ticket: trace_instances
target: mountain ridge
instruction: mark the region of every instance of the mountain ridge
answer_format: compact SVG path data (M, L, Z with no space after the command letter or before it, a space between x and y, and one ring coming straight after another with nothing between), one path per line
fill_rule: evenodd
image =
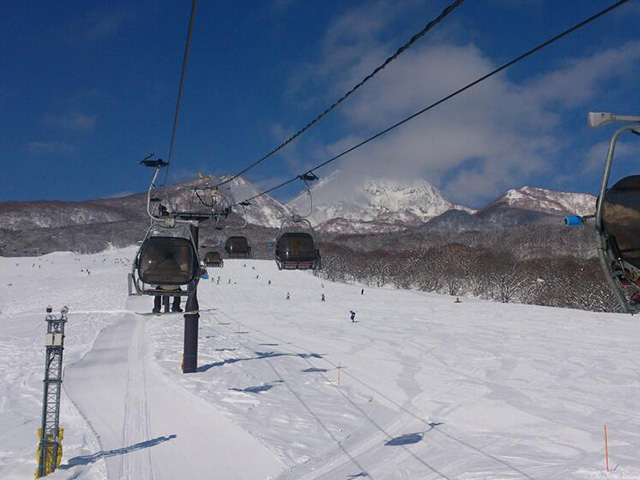
M425 180L406 182L399 180L381 180L369 177L342 198L340 188L325 188L328 193L323 201L322 194L314 195L314 214L311 218L318 233L328 239L345 235L392 235L412 231L419 235L435 234L453 238L459 233L467 231L485 232L518 226L562 225L561 216L567 213L583 215L593 213L596 198L587 194L551 191L535 187L521 187L509 190L477 211L449 202L435 187ZM0 202L0 254L16 254L71 249L79 242L91 252L108 244L123 246L135 243L141 238L148 225L145 192L120 197L74 202L40 200L31 202ZM219 242L231 229L242 230L256 242L266 245L272 238L282 219L296 209L303 215L308 208L306 196L304 192L286 205L268 195L258 196L246 210L247 225L243 228L243 211L233 212L220 230L211 222L202 223L203 234L215 237ZM211 210L194 198L194 186L205 187L205 180L198 179L157 190L169 206L178 210ZM260 189L244 178L238 178L220 188L219 195L227 197L229 202L236 203L261 193ZM211 176L211 183L227 180L228 176ZM326 184L332 176L324 178Z

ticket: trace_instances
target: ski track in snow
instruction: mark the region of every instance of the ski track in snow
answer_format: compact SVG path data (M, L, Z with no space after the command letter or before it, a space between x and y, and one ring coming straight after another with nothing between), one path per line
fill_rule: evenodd
M44 306L51 303L56 311L65 303L71 307L66 331L61 425L65 430L63 466L50 479L227 479L330 480L339 479L623 479L640 478L640 377L635 353L640 335L635 317L466 300L455 305L451 297L385 288L373 288L332 283L304 272L279 272L271 261L227 260L223 269L210 269L211 280L200 283L199 372L181 375L183 321L180 315L135 315L150 310L152 298L126 298L125 277L135 250L130 248L91 255L56 253L37 258L0 258L0 420L0 479L33 478L42 396ZM604 472L603 423L609 426L613 473ZM348 310L357 311L356 323L349 322Z

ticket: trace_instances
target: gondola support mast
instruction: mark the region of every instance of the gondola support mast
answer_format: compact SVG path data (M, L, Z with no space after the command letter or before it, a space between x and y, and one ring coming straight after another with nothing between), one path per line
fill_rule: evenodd
M62 447L63 429L59 429L60 400L62 384L62 368L64 344L64 327L67 320L68 307L64 306L61 310L59 315L53 315L51 306L47 306L46 312L47 332L45 336L45 345L46 349L45 360L44 389L41 427L38 431L39 440L38 453L38 463L34 478L40 478L52 473L59 467L62 456Z

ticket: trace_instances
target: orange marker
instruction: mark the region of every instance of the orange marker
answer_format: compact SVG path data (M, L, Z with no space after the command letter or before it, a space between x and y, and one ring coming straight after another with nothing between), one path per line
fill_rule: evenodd
M608 473L610 470L609 464L608 447L608 443L607 426L605 422L604 427L605 449L606 469Z

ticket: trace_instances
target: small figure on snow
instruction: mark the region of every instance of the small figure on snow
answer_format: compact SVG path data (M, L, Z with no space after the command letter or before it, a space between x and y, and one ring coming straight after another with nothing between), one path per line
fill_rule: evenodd
M323 292L321 295L321 302L325 302L326 301L325 296L325 295Z
M268 280L268 285L271 285L271 280Z
M231 284L231 280L229 277L228 284Z
M288 291L286 294L286 300L290 300L290 294Z
M351 310L350 313L350 317L351 323L355 323L355 320L356 312Z
M256 279L259 279L259 275L256 275Z
M364 295L364 288L362 288L361 291L361 295Z

